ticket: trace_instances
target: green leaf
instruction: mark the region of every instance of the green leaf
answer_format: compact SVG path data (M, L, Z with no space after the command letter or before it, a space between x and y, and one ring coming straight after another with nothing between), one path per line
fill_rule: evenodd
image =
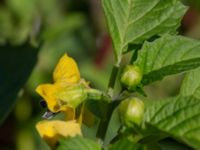
M200 77L199 79L200 75L199 77L200 73L200 68L196 68L198 69L193 70L186 74L185 78L184 79L181 87L180 94L184 96L190 96L188 95L197 96L195 97L200 98L200 79L199 81Z
M200 42L192 39L186 38L182 36L174 36L166 35L162 37L151 43L152 42L145 42L145 43L140 51L139 51L137 60L136 60L135 64L139 66L143 72L144 76L143 77L142 83L145 85L155 81L163 79L165 76L180 73L197 67L200 66Z
M106 134L105 136L104 145L106 145L106 146L118 135L118 131L122 125L120 119L118 107L113 111L113 112L107 128Z
M61 139L57 148L57 150L101 150L101 148L99 144L94 141L84 138L84 137L77 136L75 137L67 138L63 138Z
M102 3L105 14L110 32L113 42L115 52L117 60L120 61L122 53L128 51L128 44L140 44L144 41L156 35L162 35L166 33L175 34L177 29L180 25L180 21L186 10L186 7L182 5L179 0L150 0L152 1L146 0L102 0Z
M13 46L9 44L8 44L1 46L0 47L0 86L0 123L2 123L5 118L11 110L11 109L14 105L16 100L16 98L20 90L26 82L37 60L37 56L38 50L40 48L35 48L32 46L27 42L22 45L17 46Z
M170 98L166 100L162 101L158 101L149 105L146 108L145 116L144 121L144 129L146 129L146 132L150 132L147 134L155 133L155 131L151 130L149 130L149 126L151 126L158 130L157 132L161 131L178 140L194 148L198 149L200 146L200 99L198 99L194 97L187 97L177 96L179 97Z
M160 150L193 150L187 146L180 143L174 140L170 139L165 139L161 141L160 140L159 145L161 148Z
M146 148L142 145L133 143L133 142L127 139L123 139L115 143L110 147L109 148L108 150L146 150Z

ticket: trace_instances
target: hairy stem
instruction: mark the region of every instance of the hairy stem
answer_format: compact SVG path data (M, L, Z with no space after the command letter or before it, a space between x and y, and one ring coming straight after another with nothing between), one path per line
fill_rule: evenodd
M116 66L113 66L111 74L109 81L108 88L108 92L107 90L108 94L109 95L112 97L113 97L115 83L116 81L119 69L119 65L114 65Z

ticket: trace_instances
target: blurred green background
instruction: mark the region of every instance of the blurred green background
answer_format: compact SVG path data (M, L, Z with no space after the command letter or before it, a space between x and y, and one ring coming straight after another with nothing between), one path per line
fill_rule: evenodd
M0 110L1 117L4 112L10 110L9 106L12 104L12 111L0 127L0 150L44 150L49 148L40 138L35 129L35 125L40 119L45 110L40 107L39 102L41 98L35 92L36 86L42 83L48 83L52 82L52 71L59 58L66 52L71 56L76 59L79 66L82 77L89 81L93 87L103 90L106 90L109 77L114 60L112 52L112 47L111 40L107 31L106 25L100 3L100 0L0 0ZM183 1L190 7L182 22L180 33L196 39L200 39L200 0L192 1ZM177 75L166 78L160 83L155 83L145 89L149 97L157 99L169 96L174 95L178 92L182 77ZM29 45L29 40L34 46L40 45L38 49Z

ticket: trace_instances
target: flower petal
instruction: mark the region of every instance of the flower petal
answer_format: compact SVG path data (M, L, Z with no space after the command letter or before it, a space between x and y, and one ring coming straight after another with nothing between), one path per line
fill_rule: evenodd
M76 123L76 121L75 120L71 121L66 121L68 122L57 120L53 120L49 121L45 120L46 121L41 121L37 123L36 128L42 138L53 148L57 142L60 137L72 137L76 135L81 135L81 129L80 124Z
M47 104L48 109L53 112L58 112L60 108L57 100L55 94L56 96L56 93L62 88L58 86L57 86L54 84L41 84L43 85L39 85L36 89L36 92L43 97Z
M80 79L80 75L77 64L76 63L73 58L69 57L66 53L59 61L54 71L53 76L54 81L57 82L65 83L70 84L78 83Z

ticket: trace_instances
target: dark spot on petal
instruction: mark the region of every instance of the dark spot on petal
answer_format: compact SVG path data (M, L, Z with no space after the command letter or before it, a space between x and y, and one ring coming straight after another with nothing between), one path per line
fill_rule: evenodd
M46 101L42 100L41 99L40 104L42 107L42 108L46 108L47 106L47 105Z

